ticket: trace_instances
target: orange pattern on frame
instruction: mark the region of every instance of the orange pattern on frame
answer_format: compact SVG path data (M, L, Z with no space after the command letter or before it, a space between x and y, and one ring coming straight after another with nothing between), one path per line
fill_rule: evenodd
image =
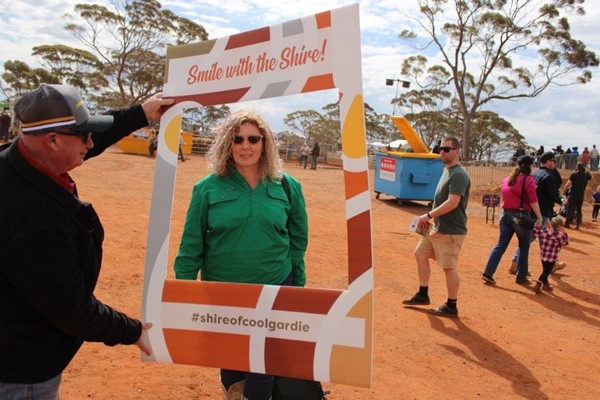
M315 16L317 23L317 29L322 29L327 28L331 26L331 11L327 11L321 13L315 14Z
M266 356L265 363L265 370L268 374L272 374L276 371L278 375L286 376L289 375L294 375L301 378L313 380L314 378L313 363L315 347L315 342L294 341L274 338L267 338L265 346L265 352Z
M323 75L313 76L308 78L301 92L303 93L322 90L335 88L335 86L332 74L325 74Z
M277 310L295 312L303 312L326 315L334 304L343 291L305 288L301 290L283 286L280 289L272 307L273 310Z
M348 241L348 264L349 262L348 279L350 284L364 273L372 268L372 253L370 235L371 235L370 224L370 209L355 216L347 221Z
M222 306L241 307L255 308L262 289L261 285L240 284L219 282L205 282L186 280L166 280L164 285L162 301L169 303L206 304ZM231 296L231 293L236 293L236 296Z
M354 197L365 192L366 189L367 191L369 186L368 179L368 175L367 171L353 172L345 170L344 169L345 192L346 200Z
M193 365L205 365L205 366L248 371L250 368L248 356L249 344L249 336L222 333L194 331L164 328L163 331L171 358L174 363Z

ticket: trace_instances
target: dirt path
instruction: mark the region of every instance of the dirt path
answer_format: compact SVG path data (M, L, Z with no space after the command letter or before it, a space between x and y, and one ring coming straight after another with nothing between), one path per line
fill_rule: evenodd
M485 286L479 275L497 238L497 226L485 222L485 208L478 203L480 196L474 197L469 207L469 235L460 257L461 290L458 303L461 319L455 320L433 317L420 308L404 308L400 300L415 293L418 285L416 267L412 254L418 238L407 230L412 215L426 211L424 204L407 203L401 207L384 195L378 201L372 194L372 204L375 274L375 337L372 387L368 389L324 383L332 392L328 399L502 399L515 398L538 399L600 399L600 271L597 264L600 224L590 222L591 211L588 204L584 210L584 222L580 230L568 230L572 244L564 249L561 259L567 262L568 267L550 278L556 288L553 294L538 295L516 284L506 270L516 243L515 238L500 266L495 287ZM146 157L126 155L115 148L73 172L81 197L93 203L103 222L106 232L103 269L96 294L103 301L133 316L140 316L146 238L155 160ZM110 347L87 342L63 375L62 399L221 399L217 369L141 362L136 347ZM342 171L334 169L305 170L288 163L286 170L302 182L307 202L310 224L310 238L307 259L308 287L346 288L346 247ZM204 157L194 156L186 162L179 164L171 235L170 260L176 250L193 183L205 174ZM446 292L443 272L433 264L430 293L434 306L445 302ZM535 279L542 272L535 243L530 256L530 268Z

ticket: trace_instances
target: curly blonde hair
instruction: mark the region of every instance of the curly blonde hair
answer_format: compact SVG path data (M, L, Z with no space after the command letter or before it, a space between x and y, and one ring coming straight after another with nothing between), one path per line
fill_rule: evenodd
M273 180L282 178L282 169L283 163L279 155L275 137L267 122L258 114L250 111L240 110L230 115L225 122L214 129L215 139L212 144L207 153L208 164L209 170L219 176L228 177L235 169L235 164L232 152L232 147L234 136L238 134L241 126L247 123L251 124L257 127L263 138L261 142L263 147L258 167L261 173L261 177L263 181L269 179Z

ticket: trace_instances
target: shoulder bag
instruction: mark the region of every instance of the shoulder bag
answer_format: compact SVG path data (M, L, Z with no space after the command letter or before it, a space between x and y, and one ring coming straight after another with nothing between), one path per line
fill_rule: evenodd
M524 210L524 201L525 191L524 193L525 187L525 181L529 175L525 175L523 181L522 186L521 197L520 208L521 214L518 219L518 225L524 227L531 230L534 226L537 220L536 218L531 218L530 213Z

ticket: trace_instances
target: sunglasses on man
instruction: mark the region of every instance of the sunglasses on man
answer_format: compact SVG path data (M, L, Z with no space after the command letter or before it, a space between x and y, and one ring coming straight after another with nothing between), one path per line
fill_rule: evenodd
M442 147L440 147L440 151L446 152L450 152L452 150L458 149L458 147L444 146Z
M79 132L71 131L59 130L54 131L54 132L61 135L72 136L80 136L84 144L87 144L88 142L92 137L92 133L90 132Z
M248 142L252 144L256 144L260 142L263 138L263 136L259 135L251 135L247 137ZM243 136L237 135L233 137L233 142L236 144L241 144L243 143L245 138Z

